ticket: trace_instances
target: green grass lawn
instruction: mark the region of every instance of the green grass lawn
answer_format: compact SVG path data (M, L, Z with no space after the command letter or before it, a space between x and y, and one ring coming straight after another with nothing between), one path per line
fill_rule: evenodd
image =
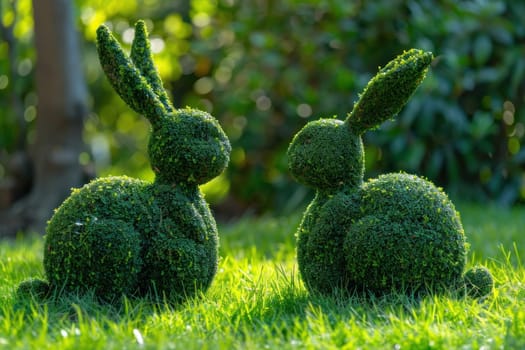
M178 306L160 305L147 300L126 300L119 306L98 305L90 296L62 298L58 301L43 303L32 300L16 298L14 292L18 283L29 277L43 277L42 258L42 238L36 237L0 243L0 349L231 349L347 348L353 349L525 349L525 270L523 264L525 253L525 208L508 210L474 205L461 205L460 209L468 240L471 244L468 264L481 264L489 268L495 277L496 287L494 293L484 300L446 296L428 296L421 300L395 295L373 299L335 299L309 295L301 282L295 258L295 244L294 231L300 219L299 215L283 218L244 219L234 224L221 226L221 260L218 273L211 288L201 297Z

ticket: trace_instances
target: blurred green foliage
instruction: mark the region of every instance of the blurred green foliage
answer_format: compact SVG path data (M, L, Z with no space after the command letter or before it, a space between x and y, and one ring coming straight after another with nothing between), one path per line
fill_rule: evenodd
M24 0L14 1L0 0L0 138L0 179L5 175L5 169L1 161L7 157L7 152L13 152L19 145L24 143L26 137L32 137L27 127L36 117L36 103L37 97L34 91L34 76L33 72L35 53L32 44L32 33L33 21L31 15L31 0Z
M86 75L92 98L92 113L86 122L85 137L91 152L81 155L80 161L85 164L94 163L100 174L125 174L148 179L152 176L145 151L149 125L126 107L103 78L94 47L95 28L102 22L108 23L124 43L131 43L133 22L145 17L152 36L152 47L160 73L177 106L189 105L207 110L220 120L233 145L231 164L226 174L204 187L211 201L227 196L241 209L288 211L303 203L310 193L292 181L287 171L286 148L293 135L309 120L336 115L343 120L366 83L380 67L404 50L413 47L432 51L436 57L429 75L397 119L366 135L366 176L401 170L427 176L453 194L465 198L512 204L525 199L525 21L525 3L518 1L479 0L449 1L426 0L412 1L391 0L363 1L190 0L186 1L134 0L119 2L96 0L76 0L78 24L85 41L83 51ZM30 31L19 29L18 65L34 65ZM4 91L13 87L5 84L6 44L0 42L0 105L9 105ZM21 77L27 108L36 105L30 72ZM17 125L1 117L2 147L8 147ZM28 9L16 16L20 23L30 23ZM1 17L5 25L11 18L7 9ZM19 0L19 6L30 1Z

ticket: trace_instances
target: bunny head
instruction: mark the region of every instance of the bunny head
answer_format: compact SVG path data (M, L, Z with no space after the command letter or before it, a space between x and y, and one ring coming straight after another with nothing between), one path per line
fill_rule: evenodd
M408 100L425 76L433 57L431 53L412 49L400 55L383 67L368 84L355 104L353 109L344 122L337 119L322 119L310 122L298 132L292 141L288 149L289 169L292 175L300 182L321 191L333 191L339 188L356 188L362 183L364 168L364 154L361 136L365 131L376 127L386 120L394 117Z
M160 129L154 129L148 147L151 164L159 181L171 184L203 184L217 176L225 169L228 163L231 147L227 137L216 120L207 113L195 109L185 108L168 115L169 119Z
M288 159L290 172L297 181L321 191L331 191L343 186L358 187L362 182L364 170L364 156L363 145L360 137L348 131L348 127L343 121L336 119L321 119L308 123L293 139L288 150Z
M190 108L176 109L172 106L152 59L149 39L144 21L138 21L135 26L135 35L129 57L125 54L120 45L105 25L101 25L97 31L97 47L101 63L104 71L115 90L132 109L148 118L152 126L152 133L148 147L148 151L152 168L156 175L156 180L170 185L187 184L203 184L220 174L228 164L231 147L226 135L215 118L205 112Z

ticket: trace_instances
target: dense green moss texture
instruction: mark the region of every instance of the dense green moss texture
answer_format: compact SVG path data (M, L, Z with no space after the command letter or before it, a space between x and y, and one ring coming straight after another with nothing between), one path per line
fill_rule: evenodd
M157 176L152 184L123 176L97 179L72 193L55 212L48 224L44 255L44 268L51 290L78 292L92 292L101 299L110 301L125 296L152 294L175 302L207 289L216 273L218 260L218 235L215 222L198 186L219 175L228 164L231 147L227 137L216 120L207 113L190 108L176 109L171 105L151 57L150 46L144 22L140 21L135 26L135 36L129 58L106 26L100 26L97 32L97 45L101 64L109 80L117 92L130 107L150 119L152 130L148 150L152 168ZM40 295L44 289L39 282L33 282L38 287L34 290ZM23 285L23 291L31 291L30 283Z
M424 78L432 59L431 53L413 49L405 52L387 64L368 84L345 121L334 119L322 119L308 123L293 139L288 150L289 168L292 175L300 182L317 190L316 196L307 209L297 233L298 241L297 255L301 275L309 291L330 294L344 289L349 292L380 294L395 292L413 293L440 292L464 286L470 295L477 297L490 293L493 284L490 272L483 268L476 268L464 274L467 246L459 215L444 192L426 179L405 173L387 174L363 183L364 155L361 134L395 116L405 104Z

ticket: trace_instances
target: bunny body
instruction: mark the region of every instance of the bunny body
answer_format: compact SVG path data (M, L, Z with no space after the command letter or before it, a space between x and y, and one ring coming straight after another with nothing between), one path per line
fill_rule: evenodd
M310 291L328 294L340 289L355 292L382 294L394 291L410 293L424 291L436 292L462 285L467 250L464 233L458 213L444 192L423 178L403 173L389 174L364 182L364 155L361 134L397 114L423 79L433 55L417 50L409 50L388 63L369 83L346 120L322 119L308 123L293 139L288 150L290 172L299 182L316 189L316 196L307 209L297 232L297 257L302 278ZM489 282L485 286L469 285L469 293L475 296L481 287L486 295L493 286ZM480 280L493 281L487 269L478 269L476 273L484 276Z
M68 290L89 289L102 298L111 300L121 295L141 295L153 291L175 298L192 295L209 286L216 272L218 257L218 236L214 219L198 188L174 188L168 185L146 182L126 177L109 177L95 180L74 192L58 209L48 224L44 258L44 267L51 286L62 286Z
M332 195L318 193L309 207L299 228L297 253L301 275L310 289L328 294L339 288L361 292L385 293L395 290L415 291L430 288L434 291L440 291L456 284L461 280L465 264L466 247L462 225L453 205L444 193L430 182L417 176L401 173L382 175L365 183L357 189Z
M150 293L176 301L196 294L209 286L217 270L218 254L218 235L215 221L198 187L221 173L228 164L231 147L227 137L216 120L207 113L190 108L176 109L172 107L153 63L144 22L138 21L135 28L135 36L130 57L126 56L118 43L105 26L98 27L97 46L102 66L111 84L127 104L150 120L152 127L148 148L148 153L156 179L151 183L123 176L99 178L72 193L55 212L48 224L44 252L44 268L51 289L78 292L92 291L98 297L105 300L113 300L123 295L143 295ZM42 288L41 282L34 285Z

